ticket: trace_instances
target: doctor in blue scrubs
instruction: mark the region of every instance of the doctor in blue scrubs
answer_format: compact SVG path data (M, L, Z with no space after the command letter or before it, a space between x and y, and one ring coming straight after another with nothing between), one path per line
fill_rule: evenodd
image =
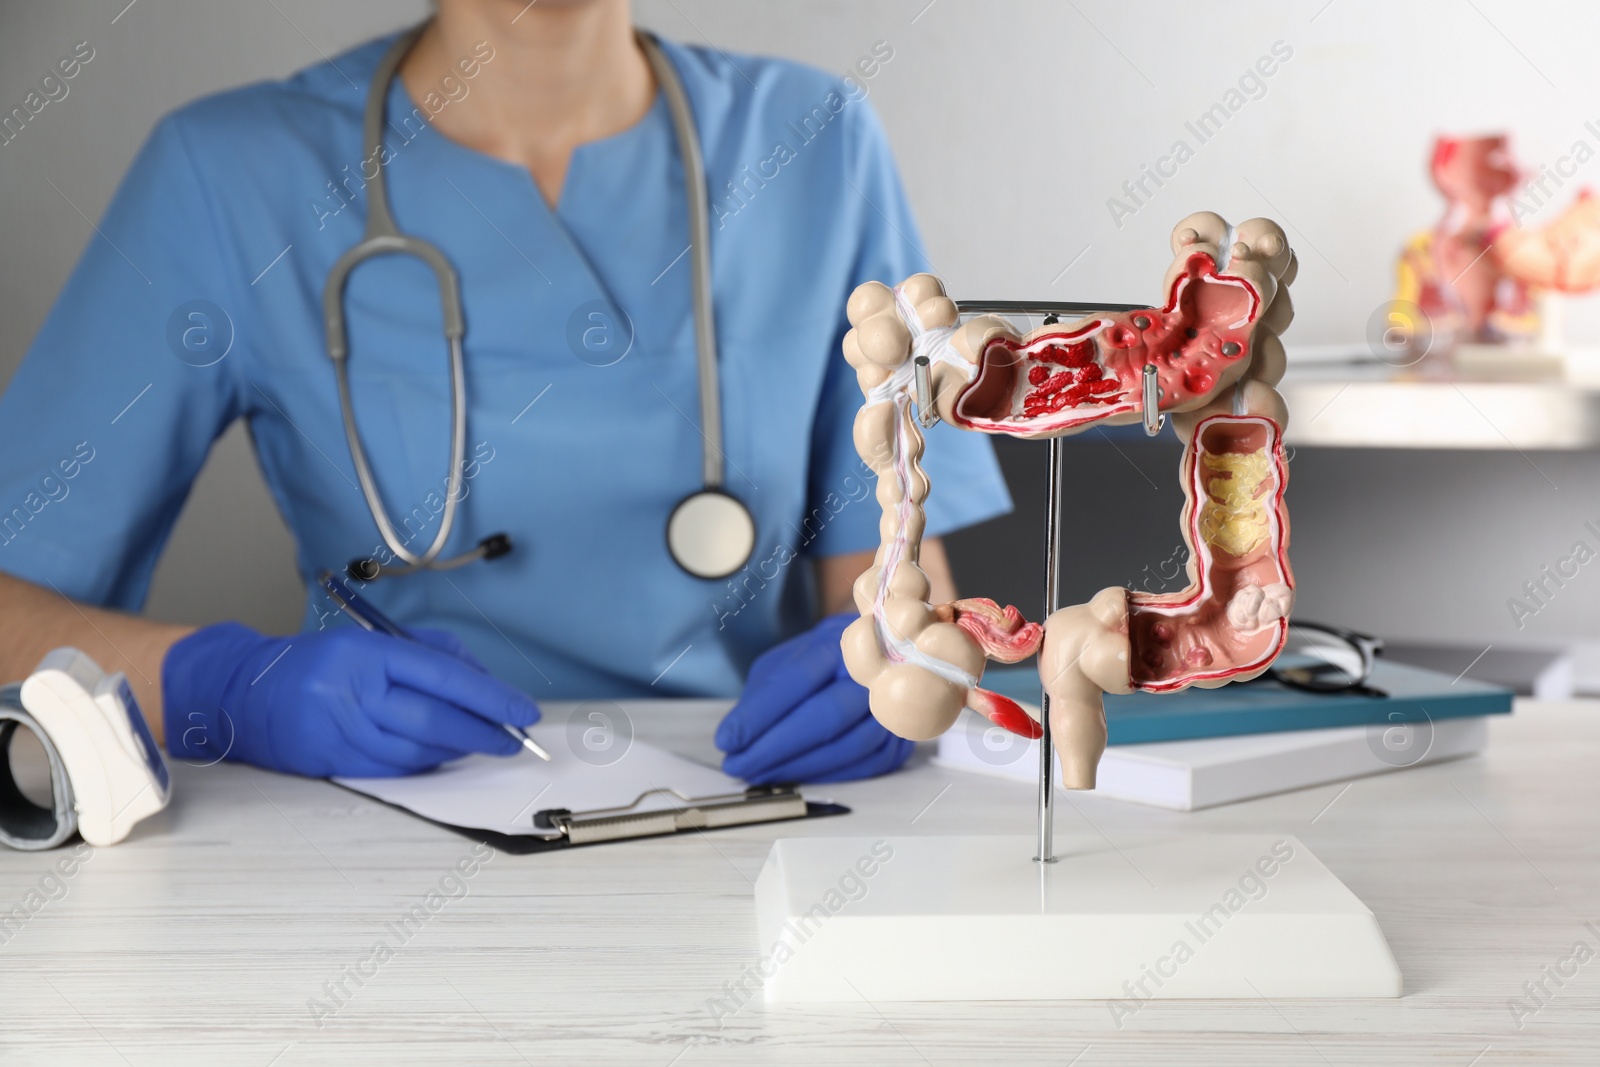
M709 580L676 563L664 531L676 504L708 484L685 161L668 99L623 1L442 0L385 85L373 82L398 37L371 42L287 79L209 96L161 120L136 159L0 405L0 674L18 679L50 648L70 643L131 676L154 729L174 755L201 761L225 758L304 775L405 775L472 752L514 754L518 744L502 726L536 722L539 699L738 696L715 736L729 772L754 781L847 779L892 771L911 751L869 717L865 691L846 676L838 648L854 578L872 561L880 512L850 433L861 396L840 351L847 295L865 280L896 281L927 266L884 134L864 96L893 54L884 44L842 79L790 63L660 42L688 104L706 177L722 486L754 517L754 548L736 572ZM162 548L214 440L235 420L246 419L264 476L297 543L298 571L312 590L300 633L273 637L232 622L195 629L137 618ZM402 548L420 555L454 510L442 561L503 530L513 547L499 558L377 579L362 593L421 643L357 629L313 579L359 558L397 564L360 487L324 326L323 292L336 260L361 241L380 177L397 230L435 245L459 278L463 327L465 446L453 478L451 365L438 278L417 256L383 255L355 267L343 289L349 396L375 488ZM1003 512L1010 504L987 441L940 427L930 434L925 464L934 482L923 558L939 599L954 596L938 534ZM383 109L379 150L363 146L363 105L372 92Z

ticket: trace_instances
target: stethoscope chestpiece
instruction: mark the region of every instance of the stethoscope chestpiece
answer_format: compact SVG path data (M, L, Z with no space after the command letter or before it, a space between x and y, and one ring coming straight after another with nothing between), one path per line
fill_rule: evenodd
M719 488L705 488L690 493L677 504L669 517L666 529L667 550L676 564L689 575L706 580L719 580L729 577L745 567L754 551L756 538L755 520L748 507L737 497Z

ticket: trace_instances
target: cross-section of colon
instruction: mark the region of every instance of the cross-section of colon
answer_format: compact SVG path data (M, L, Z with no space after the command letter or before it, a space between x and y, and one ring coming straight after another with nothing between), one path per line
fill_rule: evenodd
M1283 499L1287 471L1278 424L1265 417L1217 415L1200 422L1184 455L1183 474L1188 503L1184 512L1185 538L1193 561L1190 588L1166 595L1128 591L1129 674L1132 687L1153 692L1170 692L1189 685L1224 680L1268 666L1284 645L1294 585L1287 557L1288 519Z

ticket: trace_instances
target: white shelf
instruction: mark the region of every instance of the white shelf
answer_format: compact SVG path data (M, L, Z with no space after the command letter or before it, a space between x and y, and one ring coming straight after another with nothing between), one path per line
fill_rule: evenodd
M1600 450L1600 372L1593 352L1569 353L1564 371L1541 374L1535 364L1524 374L1468 373L1428 362L1413 367L1395 368L1369 357L1340 359L1338 349L1292 350L1289 372L1279 387L1292 415L1285 442L1296 447L1522 450Z

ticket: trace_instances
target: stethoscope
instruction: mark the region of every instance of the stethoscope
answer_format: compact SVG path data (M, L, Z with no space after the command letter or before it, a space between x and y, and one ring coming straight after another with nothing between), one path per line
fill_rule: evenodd
M335 366L344 429L363 496L383 540L398 562L359 558L348 565L351 577L366 581L424 570L450 570L479 559L495 559L512 551L511 539L504 533L491 534L466 553L440 558L451 532L462 487L466 440L466 393L463 350L464 325L458 278L446 255L429 241L400 233L390 210L383 168L368 182L364 238L335 261L323 289L323 311L328 353ZM344 289L351 270L370 259L391 254L413 255L426 263L436 277L450 362L451 419L450 465L439 529L429 547L419 554L402 542L381 498L354 416L348 370L348 342L343 311ZM666 546L675 563L693 577L717 581L743 569L754 551L756 530L753 514L743 502L724 488L721 412L711 278L708 191L693 115L679 75L652 34L637 35L668 105L684 170L691 244L692 291L703 442L703 486L677 502L666 523ZM398 39L378 64L364 104L363 158L376 158L380 151L388 92L398 67L424 28L419 26Z

